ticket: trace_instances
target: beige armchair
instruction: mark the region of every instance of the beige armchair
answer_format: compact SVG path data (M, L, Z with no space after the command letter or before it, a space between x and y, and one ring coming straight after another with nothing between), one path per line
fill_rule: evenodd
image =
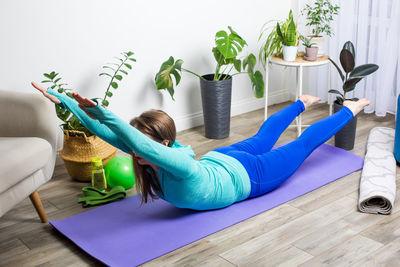
M61 130L59 126L59 121L56 115L54 104L45 98L42 94L33 92L29 93L0 90L0 217L17 204L24 199L29 196L33 204L37 211L42 222L47 222L47 218L38 193L36 190L43 184L50 180L53 174L60 137Z

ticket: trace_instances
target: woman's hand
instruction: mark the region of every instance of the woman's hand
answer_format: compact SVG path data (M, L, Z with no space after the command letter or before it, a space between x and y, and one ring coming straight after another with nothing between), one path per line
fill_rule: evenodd
M76 93L72 93L73 98L78 102L78 106L90 117L93 119L97 119L96 118L89 114L85 109L85 107L93 107L97 106L97 103ZM39 91L43 93L43 95L54 103L56 104L60 104L61 102L57 97L47 93L47 89L46 89L35 82L31 82L32 86L39 90Z
M38 84L34 82L31 82L32 86L39 90L39 91L43 93L43 95L54 103L56 104L60 104L61 102L56 96L50 95L51 94L47 93L47 89L46 89Z
M78 105L87 115L93 119L97 119L94 117L85 110L85 107L93 107L97 106L97 103L89 99L82 96L77 93L72 93L72 95L77 102L79 103Z

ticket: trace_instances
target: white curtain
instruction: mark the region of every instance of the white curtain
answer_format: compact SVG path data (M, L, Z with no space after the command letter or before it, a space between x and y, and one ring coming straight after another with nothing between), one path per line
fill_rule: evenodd
M325 36L325 51L340 67L339 55L344 43L349 40L353 42L356 52L356 66L368 63L373 63L379 65L379 69L374 73L368 76L358 83L352 95L359 98L365 97L371 101L371 105L365 108L365 112L370 113L374 112L379 116L385 116L387 112L392 113L396 112L397 97L400 92L400 0L337 0L331 2L340 6L339 15L334 17L334 21L331 24L334 35L330 37ZM329 82L327 67L306 69L304 87L308 93L318 95L324 100L329 100L327 87ZM311 29L305 26L305 18L300 16L300 12L304 7L306 3L313 4L313 0L299 0L298 5L298 22L300 34L309 34ZM341 89L342 83L336 70L332 65L331 72L331 89Z

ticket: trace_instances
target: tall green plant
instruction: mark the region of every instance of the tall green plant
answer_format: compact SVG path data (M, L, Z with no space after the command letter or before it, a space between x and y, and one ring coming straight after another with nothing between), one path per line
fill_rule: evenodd
M275 54L276 56L280 56L280 55L282 51L282 46L281 39L278 35L277 30L277 26L279 23L280 27L284 27L285 22L280 22L273 20L266 22L262 27L260 35L258 39L259 42L265 34L267 36L265 40L262 44L261 48L259 52L259 59L262 63L265 69L267 58Z
M344 100L349 100L356 101L359 99L357 98L346 99L346 94L354 90L357 83L361 81L365 77L369 75L378 70L379 66L375 64L365 64L355 67L355 51L354 46L351 41L347 41L344 45L341 51L340 56L340 62L342 67L344 71L344 74L336 63L330 58L329 59L336 68L343 83L342 87L343 93L338 90L334 89L329 90L329 93L339 94L336 98L336 102L342 106Z
M106 90L105 95L102 101L102 105L106 107L109 105L109 100L108 102L107 97L111 98L113 94L110 89L112 88L117 90L118 86L118 82L116 81L121 81L123 78L123 74L128 76L128 70L132 70L132 66L128 63L128 59L130 61L136 62L136 59L132 57L134 53L130 51L126 52L121 53L123 57L122 58L116 57L115 58L120 62L118 63L106 63L108 64L102 67L111 71L111 74L110 74L106 72L100 73L99 76L107 76L111 79L108 85Z
M287 21L289 22L285 24L283 29L282 30L278 22L276 26L277 33L280 38L283 45L288 46L297 46L298 44L298 38L297 27L294 21L292 10L290 10L289 15Z
M293 16L292 10L290 10L288 18L284 21L279 21L273 20L266 22L263 26L258 40L260 41L264 35L268 35L262 44L261 48L259 52L259 59L262 63L265 69L267 58L273 55L280 56L282 52L282 44L289 46L298 46L298 40L297 27L294 21ZM286 32L290 33L286 36ZM280 36L279 31L281 34Z
M128 75L128 70L132 70L132 66L128 63L128 60L133 62L137 61L132 56L134 53L130 51L122 53L123 57L121 58L116 57L119 61L119 63L108 63L102 68L107 69L112 71L111 74L104 72L100 73L99 76L106 76L110 78L110 80L106 90L104 98L94 98L97 99L102 99L102 104L105 108L109 105L109 101L105 98L111 98L113 94L110 90L111 88L116 89L119 87L117 81L121 81L123 77L121 74ZM88 137L93 135L87 128L83 126L79 119L67 109L62 108L58 105L55 105L57 117L64 122L60 125L63 130L75 130L84 132ZM65 87L69 84L61 82L62 79L60 75L54 71L48 73L43 73L43 76L47 79L42 81L42 83L49 83L51 88L56 90L60 93L65 93L68 97L73 98L71 92L72 90Z
M255 71L256 58L253 54L249 54L247 57L239 58L239 54L247 44L244 39L229 26L228 25L229 33L223 30L217 32L215 36L215 47L212 48L212 52L216 61L216 66L213 78L214 81L224 80L238 74L247 73L250 79L256 97L259 98L263 97L264 91L264 84L263 77L260 71ZM176 86L178 85L181 79L182 71L190 73L204 80L204 78L194 72L182 67L184 61L180 59L176 60L171 55L161 66L159 71L155 77L155 83L158 90L167 90L174 101L174 82L172 77L174 77ZM234 68L238 73L230 74Z
M329 36L333 35L332 34L332 30L330 26L330 22L333 21L333 16L338 15L340 7L336 5L332 5L329 0L316 0L312 6L307 4L301 12L302 15L306 15L307 22L305 26L309 26L313 27L312 32L315 37L319 36L321 33L325 33Z

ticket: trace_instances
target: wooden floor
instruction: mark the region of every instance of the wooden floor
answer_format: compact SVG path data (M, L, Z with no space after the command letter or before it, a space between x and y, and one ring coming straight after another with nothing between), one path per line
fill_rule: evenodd
M163 256L143 265L146 266L278 266L319 266L323 265L338 266L400 266L400 226L399 179L400 173L398 168L397 173L397 197L393 212L390 216L365 214L357 211L357 205L360 171L356 172L300 197ZM38 265L53 266L77 266L100 265L100 263L88 255L71 242L56 232L50 225L41 223L30 201L26 199L0 219L0 266L33 266ZM58 159L52 180L40 188L39 192L49 219L54 220L62 219L86 211L77 202L81 188L88 184L73 182L68 175L61 160ZM256 133L263 120L263 110L258 110L231 118L231 136L223 140L212 140L204 138L204 128L200 127L180 132L177 139L181 144L191 144L198 157L217 147L230 144L251 136ZM356 143L353 153L364 157L367 138L370 130L376 126L394 127L394 115L379 118L374 115L361 114L358 120ZM303 123L308 124L327 116L329 107L325 104L318 104L303 114ZM278 144L292 140L296 137L296 128L288 128L279 139ZM289 104L288 102L269 107L271 114ZM328 143L333 145L332 138Z

